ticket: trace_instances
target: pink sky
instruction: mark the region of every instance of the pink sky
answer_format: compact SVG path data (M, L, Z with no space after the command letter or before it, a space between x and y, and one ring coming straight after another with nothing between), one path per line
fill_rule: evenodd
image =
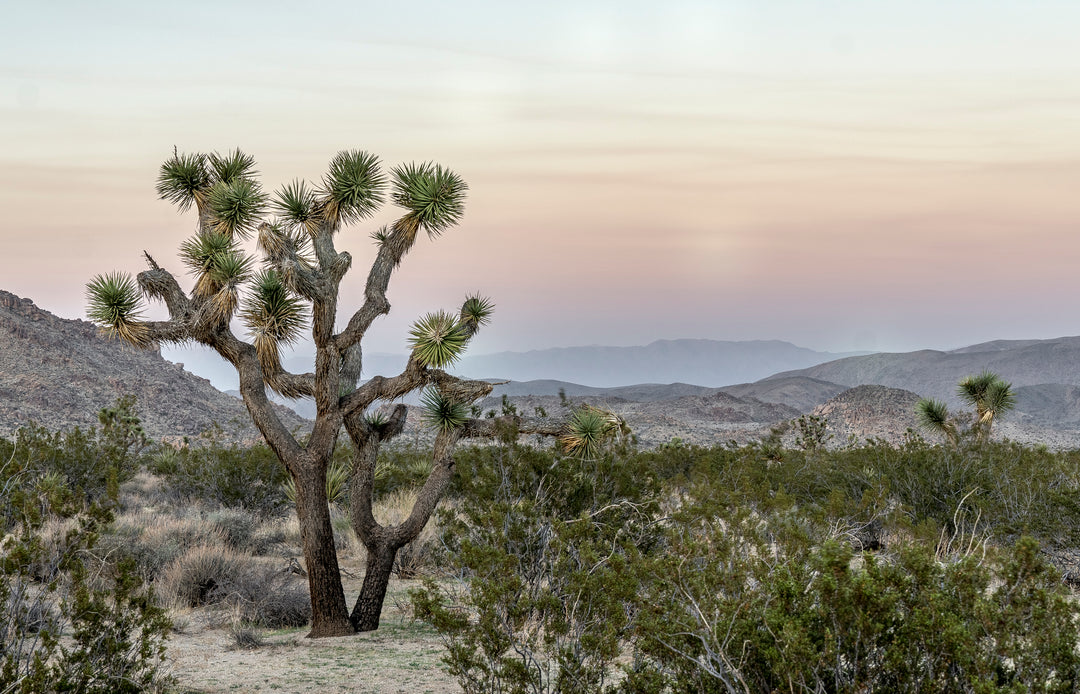
M391 164L432 158L459 171L472 186L465 221L434 243L420 242L391 284L393 311L370 336L368 350L402 352L407 326L420 312L457 305L466 292L483 291L498 303L495 321L475 342L474 353L584 344L644 344L660 338L779 339L829 350L947 348L997 338L1031 338L1078 334L1080 179L1080 51L1074 50L1080 7L1063 2L864 3L553 2L527 10L486 3L410 5L410 14L365 3L328 5L303 18L273 4L191 3L161 11L139 3L105 3L89 11L75 2L47 12L30 2L9 11L0 33L0 286L65 317L83 317L83 284L97 272L139 270L143 248L179 275L175 251L195 222L154 197L156 169L175 144L186 151L241 148L255 155L269 190L298 177L316 181L336 149L367 148ZM344 232L338 244L356 258L347 291L360 293L375 221Z

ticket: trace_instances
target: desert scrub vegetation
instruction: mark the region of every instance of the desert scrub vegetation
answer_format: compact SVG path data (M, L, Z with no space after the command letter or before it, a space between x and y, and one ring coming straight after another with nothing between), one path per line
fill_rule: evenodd
M128 560L111 561L99 551L98 538L112 520L120 482L134 474L145 441L127 400L103 411L101 430L50 433L32 425L19 431L13 440L0 441L0 692L27 694L77 691L99 693L156 691L168 683L160 673L169 620L134 565Z
M677 443L649 451L608 447L589 457L509 443L461 450L450 505L440 513L441 576L430 577L410 594L415 615L438 630L446 648L445 662L466 692L658 692L885 691L954 692L1075 691L1080 684L1077 603L1062 575L1080 548L1076 499L1080 489L1080 453L970 439L958 445L932 446L913 433L900 448L877 441L833 451L816 444L776 450L772 445L697 447Z

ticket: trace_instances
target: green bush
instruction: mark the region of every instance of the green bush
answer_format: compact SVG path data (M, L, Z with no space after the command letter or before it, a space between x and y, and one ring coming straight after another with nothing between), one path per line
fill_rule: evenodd
M444 544L452 549L449 571L469 577L467 583L426 581L424 588L411 593L415 613L438 629L447 647L446 662L466 692L517 691L552 692L598 692L609 684L632 623L635 594L640 587L629 568L639 554L656 540L651 519L656 507L647 472L634 484L632 467L610 456L588 461L514 445L467 448L458 457L458 495L453 510L440 515Z
M66 432L51 432L33 423L20 427L13 440L0 439L0 491L6 491L5 496L25 492L33 479L38 480L35 492L46 506L49 496L62 489L74 492L76 502L84 504L104 500L115 503L118 497L119 485L132 478L143 462L147 441L134 410L135 398L123 397L112 407L99 411L102 428L84 430L78 427ZM0 508L0 529L10 528L17 518L14 509L26 507L20 502ZM38 517L42 512L42 504L38 504Z
M226 507L242 508L262 516L270 516L282 512L288 504L283 487L288 475L274 453L263 442L247 446L223 443L220 431L207 433L198 444L175 450L167 450L156 456L148 464L148 469L162 478L168 495L179 501L197 500Z
M3 503L6 516L17 519L12 531L0 543L0 691L23 694L50 694L54 692L130 693L155 690L167 682L160 674L166 636L171 625L129 561L105 562L95 554L98 529L110 521L110 510L95 504L86 505L71 492L42 500L9 478ZM62 530L43 539L41 529L47 521ZM59 517L69 517L69 523L57 523Z
M440 513L445 578L412 593L414 612L437 628L447 648L446 660L465 691L598 692L896 691L941 692L1072 691L1080 687L1077 609L1041 547L1080 553L1080 454L1000 443L953 447L929 446L915 436L898 449L878 440L840 450L825 450L810 422L800 451L754 446L695 447L676 442L649 452L624 451L588 462L517 444L460 449L450 509ZM613 676L621 659L629 661L621 678Z
M750 516L676 528L671 552L649 562L637 635L638 670L629 674L625 685L629 691L655 691L658 683L675 691L726 692L758 691L903 692L1072 692L1080 681L1080 660L1076 655L1078 610L1030 538L986 561L973 554L943 563L926 544L906 544L887 556L854 556L850 548L833 542L811 548L778 540L784 534L762 529Z

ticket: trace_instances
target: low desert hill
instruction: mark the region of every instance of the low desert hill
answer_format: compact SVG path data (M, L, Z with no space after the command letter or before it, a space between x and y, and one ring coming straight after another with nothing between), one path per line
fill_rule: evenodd
M185 371L182 365L166 361L157 349L138 350L102 336L90 322L60 318L37 307L31 300L0 290L0 435L7 435L32 421L51 429L97 426L97 411L114 403L121 395L134 394L145 431L154 439L196 436L218 422L229 437L246 440L258 437L243 403L215 389L209 381ZM306 422L287 409L280 410L288 427L303 427Z
M826 418L828 433L833 435L830 445L843 445L850 441L861 442L869 438L883 439L895 445L901 443L907 430L916 428L914 412L916 404L920 399L919 395L910 391L877 385L862 385L844 391L814 409L812 414Z

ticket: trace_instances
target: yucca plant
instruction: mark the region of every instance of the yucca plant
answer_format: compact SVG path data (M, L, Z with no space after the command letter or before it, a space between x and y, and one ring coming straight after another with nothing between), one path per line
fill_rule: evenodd
M438 431L447 432L464 425L470 416L467 406L448 397L434 387L423 392L421 396L421 404L424 412L423 417L427 424Z
M194 277L194 289L185 292L173 275L146 253L149 268L134 279L121 274L98 275L87 285L88 313L97 324L133 345L149 346L165 342L196 342L213 348L238 370L241 394L256 426L295 482L295 497L312 604L312 636L332 636L376 628L395 552L423 529L453 476L453 446L463 437L495 437L499 422L469 418L469 407L491 392L492 384L458 378L441 370L459 358L478 329L490 320L493 303L477 295L467 297L457 312L437 311L418 320L408 335L413 354L400 375L360 379L363 368L361 342L374 321L389 310L387 291L391 275L414 245L421 229L433 240L461 221L468 186L456 173L436 163L405 164L384 175L378 157L360 150L345 150L334 156L319 183L294 180L270 195L261 190L253 158L237 148L223 153L174 153L161 165L157 194L182 210L197 209L197 232L180 246L182 262ZM372 489L380 446L403 432L406 409L400 405L382 419L365 419L363 413L417 391L424 392L437 437L430 473L405 524L384 528L371 517ZM354 458L350 466L350 521L369 552L367 576L351 615L346 606L334 547L326 484L340 486L341 468L330 465L342 425L353 444ZM341 285L353 258L334 246L342 228L368 218L382 205L388 188L402 215L374 234L377 247L357 310L338 319ZM311 397L318 412L311 436L301 440L283 424L267 395L267 388L288 397ZM312 371L290 374L281 364L280 346L294 343L308 332L316 352ZM142 318L141 296L163 301L169 312L169 320L149 321ZM262 268L239 245L255 232ZM526 431L543 432L515 415L504 415L505 422ZM250 342L233 333L232 319L237 314L250 333Z
M950 444L954 446L958 445L959 435L956 423L952 418L945 403L935 399L921 399L916 405L916 420L919 426L927 431L943 435Z
M95 276L87 285L88 313L90 320L107 329L110 334L138 347L147 346L151 340L150 332L141 321L142 309L142 297L135 282L130 276L119 273L109 273Z
M463 326L456 317L444 311L438 311L426 315L417 321L411 329L409 342L416 359L426 366L441 368L454 362L463 352L471 335Z
M975 408L975 417L973 427L978 433L979 440L985 442L989 439L994 421L997 416L1015 408L1015 397L1010 383L1004 381L996 374L987 370L977 375L966 377L959 382L957 391L960 398Z
M574 411L567 424L565 432L559 436L559 441L565 453L587 460L593 460L601 456L606 445L628 435L629 430L624 419L613 413L593 406L585 405Z

